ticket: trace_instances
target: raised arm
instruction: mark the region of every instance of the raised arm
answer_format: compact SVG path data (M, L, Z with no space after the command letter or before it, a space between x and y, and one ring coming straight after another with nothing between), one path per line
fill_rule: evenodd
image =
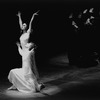
M19 11L17 15L19 19L19 24L21 29L22 29L23 23L22 24L21 13Z
M31 32L32 27L31 29L32 26L32 22L35 16L35 15L39 15L36 13L40 12L38 10L37 12L33 14L29 24L29 29L27 31L28 33L32 33Z

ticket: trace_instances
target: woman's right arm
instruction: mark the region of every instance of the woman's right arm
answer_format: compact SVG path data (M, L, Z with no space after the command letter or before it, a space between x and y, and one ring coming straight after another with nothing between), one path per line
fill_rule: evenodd
M17 15L19 19L19 23L21 30L23 25L22 23L21 14L21 13L19 11Z

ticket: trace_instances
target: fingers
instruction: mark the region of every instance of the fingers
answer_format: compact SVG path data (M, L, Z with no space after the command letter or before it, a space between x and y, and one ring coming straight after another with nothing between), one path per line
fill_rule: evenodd
M21 14L19 10L18 12L20 14Z
M21 14L19 10L17 15L19 18Z
M38 15L38 13L40 10L37 11L37 12L32 15Z

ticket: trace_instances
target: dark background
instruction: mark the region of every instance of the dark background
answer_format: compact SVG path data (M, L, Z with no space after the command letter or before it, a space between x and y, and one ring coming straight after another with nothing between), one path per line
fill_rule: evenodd
M20 29L17 16L16 15L19 10L22 14L22 20L28 24L31 18L32 14L39 10L40 10L39 15L35 17L35 18L32 25L33 31L31 35L30 41L35 43L37 45L36 54L35 53L37 66L40 73L47 68L48 62L51 58L63 53L68 53L68 55L65 55L69 57L70 65L75 65L80 68L82 67L83 68L95 66L98 62L93 62L96 56L93 56L94 52L98 52L98 58L100 54L100 49L99 44L100 40L99 38L100 30L99 32L100 19L97 19L94 24L94 25L89 28L82 27L80 31L76 32L75 31L71 24L71 22L68 17L69 17L70 13L74 12L77 16L77 14L85 9L93 7L97 10L96 15L99 11L99 1L94 2L93 0L85 1L74 0L68 1L51 1L49 0L48 2L44 0L45 1L35 1L29 0L23 1L25 0L18 1L20 0L12 1L13 0L8 1L4 0L5 1L0 1L0 38L1 36L0 43L0 52L1 60L0 58L1 64L0 75L1 79L6 78L7 78L9 71L14 68L20 68L21 66L21 57L18 52L16 44L17 41L19 41L20 33ZM80 60L80 56L83 56L82 60ZM90 59L93 58L92 60Z

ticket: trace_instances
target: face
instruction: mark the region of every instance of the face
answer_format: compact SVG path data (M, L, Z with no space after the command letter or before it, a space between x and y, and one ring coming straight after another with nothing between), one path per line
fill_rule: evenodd
M27 28L27 24L25 22L22 27L22 30L25 30Z

